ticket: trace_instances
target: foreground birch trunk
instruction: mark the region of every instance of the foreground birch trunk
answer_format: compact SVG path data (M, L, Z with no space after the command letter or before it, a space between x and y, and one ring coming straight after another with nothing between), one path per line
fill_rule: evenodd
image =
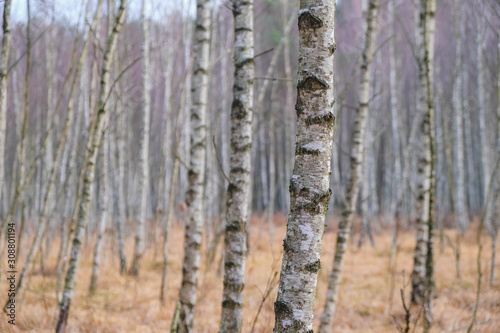
M417 112L424 114L420 127L423 139L419 161L419 175L417 209L417 239L414 260L414 266L412 276L412 302L423 304L424 314L424 331L428 332L432 323L432 298L434 286L433 277L433 231L434 227L433 210L435 183L434 122L433 79L434 35L435 23L434 19L435 7L435 0L420 0L417 18L417 57L418 75L417 98Z
M334 23L335 0L312 0L307 2L301 1L298 16L299 38L299 56L296 110L297 114L297 133L293 174L290 179L290 210L284 247L283 258L277 299L274 305L275 315L275 325L274 332L312 332L314 303L316 291L317 277L320 266L321 239L324 231L325 218L331 193L329 186L330 182L331 160L334 122L333 107L334 102L333 87L333 58L335 50Z
M203 202L205 171L206 143L206 120L208 93L209 48L210 28L210 9L208 0L197 0L197 8L194 37L194 56L192 86L191 92L192 100L190 115L190 163L188 173L188 189L186 195L186 202L188 206L188 218L186 225L184 248L182 283L179 295L181 306L178 328L178 332L192 332L194 319L194 309L196 305L200 260L200 251L203 227Z
M422 145L419 150L420 155L418 168L419 174L418 193L416 206L417 214L416 246L414 256L414 264L411 278L412 284L411 299L413 303L421 304L425 293L425 270L427 250L428 230L429 207L430 181L430 149L429 137L426 135L428 131L427 107L426 64L426 45L425 35L427 28L427 24L425 19L426 11L426 3L420 0L418 10L415 15L416 21L416 35L418 76L416 109L418 114L422 114L423 118L419 128L423 135L422 140Z
M3 192L5 165L5 147L6 129L7 121L6 123L7 107L7 87L8 65L11 35L10 30L10 18L11 0L4 0L3 24L2 27L3 35L0 52L0 196ZM7 201L5 197L3 202Z
M84 174L80 205L72 247L71 254L66 277L62 300L59 305L59 313L56 328L57 333L65 332L68 318L71 301L74 295L77 271L80 257L81 245L85 230L88 218L91 199L92 187L94 179L95 164L100 143L105 127L108 91L110 82L110 68L117 42L117 38L124 19L127 0L121 0L120 4L112 32L109 37L103 59L101 74L101 84L95 120L91 124L92 128L89 128L89 134L84 169Z
M234 56L235 70L234 75L233 98L231 109L231 147L229 181L227 192L227 218L225 232L224 257L224 282L222 306L222 313L219 332L241 332L247 244L246 243L247 223L250 217L250 187L253 106L254 54L253 21L253 0L233 0L233 8L235 37L234 42Z
M142 9L141 16L143 32L143 43L142 47L143 67L143 134L141 146L141 151L139 155L139 163L141 168L139 181L140 193L140 211L136 226L135 249L133 261L130 270L130 276L138 276L145 246L144 244L145 240L147 216L149 181L149 165L148 161L149 153L150 112L151 107L150 98L150 88L151 84L150 80L149 37L149 31L148 22L146 16L146 1L142 0Z
M366 17L364 42L362 54L359 94L359 104L353 130L353 143L350 158L351 163L350 170L350 177L347 189L346 199L344 205L338 231L333 267L328 279L328 288L326 300L319 330L320 333L330 332L333 318L336 310L343 263L352 221L356 208L356 203L359 191L359 185L362 166L363 162L364 142L366 122L366 117L370 95L370 70L372 61L374 36L376 27L378 4L378 0L369 0Z

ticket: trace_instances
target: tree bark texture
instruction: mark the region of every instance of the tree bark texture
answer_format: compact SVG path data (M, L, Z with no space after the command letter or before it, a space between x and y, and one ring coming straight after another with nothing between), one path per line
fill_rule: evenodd
M320 266L321 239L324 231L326 213L331 194L329 186L330 180L333 131L335 121L333 106L334 102L333 87L333 58L335 50L334 25L335 0L310 0L301 2L298 15L299 37L299 59L296 109L297 115L297 130L294 167L289 186L290 198L290 207L277 300L274 305L275 315L275 325L274 332L312 332L314 303L317 283L317 277Z

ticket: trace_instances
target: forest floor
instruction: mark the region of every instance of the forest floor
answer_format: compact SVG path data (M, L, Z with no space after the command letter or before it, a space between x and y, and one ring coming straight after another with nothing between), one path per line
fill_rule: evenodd
M164 332L169 330L181 280L183 229L177 225L171 231L167 300L164 306L160 304L159 297L162 269L162 257L160 240L156 251L151 245L144 260L139 278L119 275L118 255L113 255L108 245L103 262L97 295L88 298L88 290L92 265L93 242L85 245L78 275L76 294L70 309L68 332ZM412 267L415 239L413 230L399 233L395 275L390 273L389 260L391 238L389 230L375 234L376 247L372 247L368 241L358 249L356 233L355 241L349 244L345 263L337 313L335 317L334 332L397 332L395 321L404 327L404 312L399 292L403 288L408 304L410 288L408 281ZM243 331L249 333L262 303L262 307L253 332L272 332L274 321L273 303L276 297L286 219L278 215L274 228L274 238L271 243L266 225L256 218L252 220L250 239L250 252L247 260ZM477 283L477 251L476 232L473 228L462 237L462 280L457 280L456 275L454 250L447 244L442 254L439 250L439 239L435 243L435 272L437 297L433 302L434 320L434 332L465 332L471 318L475 302ZM5 314L0 319L0 332L53 332L57 313L57 303L55 295L57 275L54 270L59 244L55 241L45 262L46 269L42 275L38 260L26 291L17 307L16 327L8 324ZM213 264L208 268L204 259L202 263L194 332L217 332L221 310L222 278L217 272L220 265L220 248ZM500 332L500 276L493 286L489 285L491 249L491 239L485 235L482 261L483 273L483 284L477 316L478 324L472 332ZM323 237L322 267L319 273L315 315L315 331L318 326L326 293L328 272L332 265L336 234L330 227ZM0 289L0 303L4 305L7 295L7 284L3 273ZM420 310L417 306L411 309L411 324L415 321ZM390 302L391 275L394 277L394 293ZM134 241L130 237L128 252L130 259ZM453 241L455 232L447 229L446 233ZM2 259L2 272L5 273L5 264ZM269 296L264 299L266 290L270 290ZM498 276L500 270L497 263Z

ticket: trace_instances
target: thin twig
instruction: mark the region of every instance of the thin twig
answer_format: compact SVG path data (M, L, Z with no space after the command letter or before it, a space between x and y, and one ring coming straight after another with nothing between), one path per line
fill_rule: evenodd
M213 144L215 151L216 158L221 171L225 179L229 182L230 182L230 180L228 176L226 174L223 167L221 159L218 152L217 146L215 140L215 134L213 137Z
M273 48L271 48L256 55L255 55L253 59L255 60L257 58L274 50L274 46Z

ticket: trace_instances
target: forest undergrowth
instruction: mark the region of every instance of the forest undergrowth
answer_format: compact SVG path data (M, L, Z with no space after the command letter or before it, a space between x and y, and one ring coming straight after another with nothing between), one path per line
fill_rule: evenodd
M106 245L97 294L88 296L92 262L93 240L85 244L77 282L77 288L68 324L68 332L164 332L169 330L181 281L183 230L182 225L176 224L172 229L169 249L168 284L165 305L160 305L159 296L162 271L162 256L160 235L156 241L157 250L152 242L145 255L143 268L138 278L119 274L119 257L113 249L114 241L109 235ZM391 235L388 229L375 234L375 248L368 241L358 249L358 233L354 233L354 239L349 245L346 258L339 305L334 321L334 332L398 332L398 326L405 327L405 315L400 292L402 288L409 306L410 281L415 243L414 230L399 231L396 267L392 280L389 265ZM271 332L274 325L273 303L276 298L286 220L285 216L275 216L274 239L270 241L267 225L261 218L253 217L250 230L250 250L247 261L246 276L243 322L243 332L264 332ZM439 247L439 234L435 239L436 254L435 275L437 296L434 300L434 332L466 332L474 307L477 282L477 222L463 235L461 245L462 279L456 279L454 250L447 241L441 254ZM49 255L44 260L43 274L38 256L27 288L18 302L19 311L15 328L4 320L0 320L0 332L52 332L58 311L55 289L57 278L55 267L60 240L56 239L51 245ZM222 277L220 273L220 245L213 264L207 266L205 245L202 249L203 257L194 332L218 332L222 294ZM472 332L498 332L500 325L500 280L490 287L489 280L491 245L490 237L483 235L484 252L482 257L483 283L476 325ZM318 327L327 288L327 275L332 265L336 237L335 220L330 220L329 227L324 235L316 299L314 327ZM420 331L420 308L411 307L410 332L418 318L416 333ZM127 243L128 258L132 258L133 242L131 237ZM454 240L454 231L450 229L444 233ZM6 290L6 280L2 279L1 290ZM391 281L393 281L393 294L390 302ZM0 302L6 302L5 295L1 293Z

